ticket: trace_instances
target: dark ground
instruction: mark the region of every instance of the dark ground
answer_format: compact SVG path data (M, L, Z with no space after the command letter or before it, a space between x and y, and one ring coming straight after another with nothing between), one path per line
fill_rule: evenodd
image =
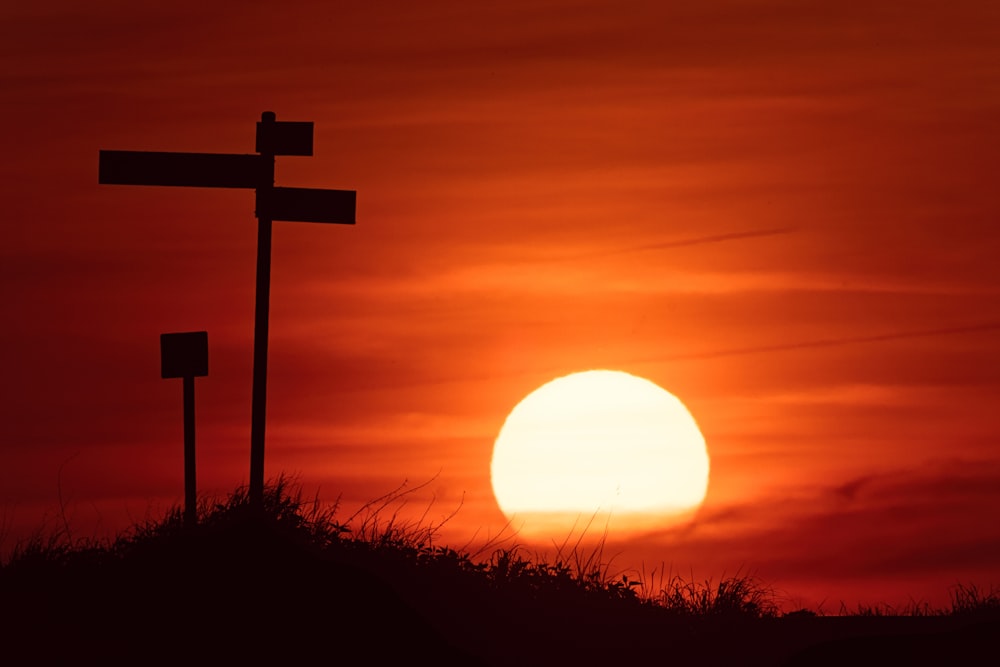
M633 599L586 594L575 586L533 589L504 584L456 567L449 558L419 560L412 550L380 549L348 544L321 549L284 528L238 525L136 541L110 555L103 550L43 551L0 567L0 664L41 664L280 664L469 665L817 665L972 664L996 662L1000 637L998 616L792 616L765 618L742 616L692 616L644 605Z

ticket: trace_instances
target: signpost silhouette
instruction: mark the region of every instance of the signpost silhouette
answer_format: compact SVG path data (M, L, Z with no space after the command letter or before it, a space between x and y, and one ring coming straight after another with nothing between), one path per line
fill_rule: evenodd
M206 376L208 372L208 354L207 331L179 333L166 333L160 335L161 359L161 378L183 378L184 462L185 494L185 504L184 521L189 527L197 524L197 508L195 446L194 377Z
M274 220L343 224L355 224L356 192L348 190L274 187L274 162L277 155L312 156L313 122L277 122L275 112L263 112L256 133L256 154L223 154L101 150L99 157L99 184L180 186L254 189L256 196L256 215L258 222L250 461L250 501L259 507L263 504L268 329L272 224Z

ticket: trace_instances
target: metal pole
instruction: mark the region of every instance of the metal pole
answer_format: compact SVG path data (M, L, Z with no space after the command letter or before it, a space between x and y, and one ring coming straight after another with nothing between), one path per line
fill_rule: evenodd
M267 213L268 207L261 204L268 199L274 180L274 155L269 146L261 155L270 162L269 177L257 190L258 238L256 276L252 401L249 496L250 504L259 508L263 507L267 364L272 221ZM261 119L264 123L276 121L276 115L272 112L264 112Z
M185 507L184 520L187 526L194 526L197 522L196 468L195 451L195 419L194 376L184 376L183 381L184 446Z

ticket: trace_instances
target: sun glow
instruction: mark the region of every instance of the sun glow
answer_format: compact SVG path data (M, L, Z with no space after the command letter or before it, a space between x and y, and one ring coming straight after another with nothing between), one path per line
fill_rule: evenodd
M495 442L491 468L492 487L500 508L518 530L530 536L565 536L590 524L597 530L643 531L670 525L691 516L702 502L707 491L709 462L705 441L693 417L679 399L650 381L620 371L594 370L564 376L547 383L524 398L509 414Z

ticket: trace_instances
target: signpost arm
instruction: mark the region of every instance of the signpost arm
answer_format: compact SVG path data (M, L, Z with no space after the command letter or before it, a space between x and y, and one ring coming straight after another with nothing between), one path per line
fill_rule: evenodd
M257 250L252 399L249 496L250 503L259 509L263 509L265 423L266 419L266 395L268 344L269 301L272 223L267 203L274 183L274 155L273 148L262 146L261 157L267 164L265 181L257 188L258 245ZM263 112L261 123L275 123L276 115L272 112Z
M194 377L186 374L183 378L184 447L185 509L184 521L187 526L194 526L197 522L196 464L195 459L195 416Z

